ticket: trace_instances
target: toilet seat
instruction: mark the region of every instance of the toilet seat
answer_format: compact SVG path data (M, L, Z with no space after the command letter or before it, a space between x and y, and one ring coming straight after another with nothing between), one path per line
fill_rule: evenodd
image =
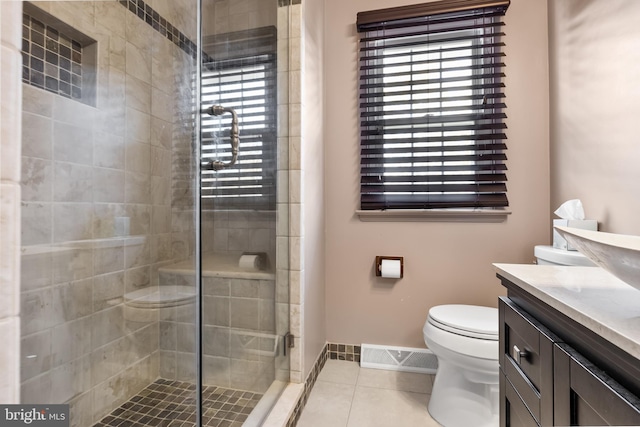
M124 301L126 306L143 309L155 309L181 306L195 301L196 294L194 288L187 286L172 286L153 286L140 289L130 292L124 295Z
M449 332L471 338L494 341L498 341L499 337L498 332L498 310L494 308L478 306L456 304L454 305L444 305L433 307L429 312L427 321L437 328Z

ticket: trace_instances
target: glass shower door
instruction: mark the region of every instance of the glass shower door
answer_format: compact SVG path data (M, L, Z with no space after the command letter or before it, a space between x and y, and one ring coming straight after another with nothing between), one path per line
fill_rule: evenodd
M202 46L201 97L203 114L201 118L201 196L203 325L202 338L203 420L224 419L259 426L289 378L288 359L285 353L283 338L288 329L288 252L275 243L288 232L288 205L285 192L277 193L286 165L287 139L279 136L278 118L286 109L286 92L278 85L279 68L287 59L278 56L278 48L287 37L287 27L277 20L286 16L276 0L246 2L241 5L226 1L204 0L202 7ZM225 411L219 411L220 395L230 397ZM239 135L235 144L236 128Z
M196 421L196 383L197 371L195 345L199 330L196 320L196 238L199 234L197 202L198 153L194 139L198 101L194 84L198 39L197 0L24 2L23 37L21 332L21 403L26 404L69 404L72 426L111 425L140 425L157 426Z

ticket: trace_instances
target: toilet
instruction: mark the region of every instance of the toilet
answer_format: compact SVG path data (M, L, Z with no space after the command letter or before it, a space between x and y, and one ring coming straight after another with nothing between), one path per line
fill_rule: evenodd
M444 427L497 427L499 423L499 366L498 362L499 346L499 323L497 308L455 304L437 306L430 308L423 330L423 334L426 345L438 357L438 368L428 407L430 415ZM563 250L541 245L533 249L539 265L591 266L595 265L579 252Z
M497 427L499 420L498 405L499 401L498 328L498 312L496 308L457 304L436 306L430 309L423 330L424 339L427 346L438 357L438 367L428 408L430 415L444 427L465 427L469 426L486 427Z
M537 265L554 265L577 266L596 266L594 263L581 253L577 251L572 251L555 248L551 246L539 245L534 247L534 255L536 258Z

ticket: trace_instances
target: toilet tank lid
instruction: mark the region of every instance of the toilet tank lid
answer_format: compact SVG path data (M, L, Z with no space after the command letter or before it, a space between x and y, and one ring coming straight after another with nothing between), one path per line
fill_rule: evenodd
M499 321L497 308L480 306L456 304L449 305L443 305L432 307L429 311L429 316L434 320L449 327L465 331L490 335L498 335Z
M595 266L595 264L584 255L577 251L572 251L555 248L551 246L541 245L534 246L534 255L537 259L541 259L555 264L571 266Z

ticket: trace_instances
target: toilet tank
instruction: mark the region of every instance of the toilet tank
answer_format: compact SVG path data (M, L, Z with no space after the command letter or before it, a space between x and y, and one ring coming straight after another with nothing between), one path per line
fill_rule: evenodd
M539 245L534 247L534 253L538 265L553 265L576 266L595 266L595 264L578 251L571 251L555 248L551 246Z

